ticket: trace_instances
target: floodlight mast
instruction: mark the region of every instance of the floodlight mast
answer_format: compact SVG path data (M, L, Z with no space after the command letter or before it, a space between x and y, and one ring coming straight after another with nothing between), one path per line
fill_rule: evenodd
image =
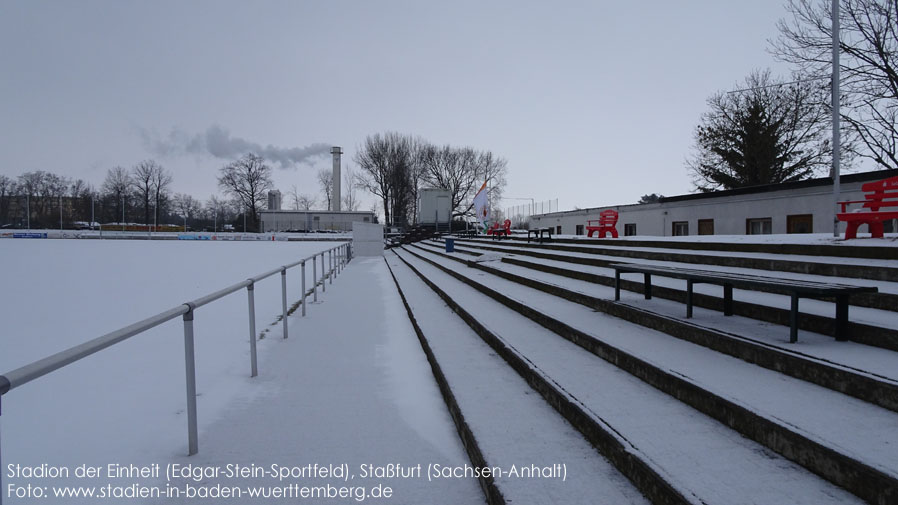
M839 237L839 223L837 215L837 210L840 193L840 72L839 53L840 37L839 33L840 27L840 11L839 0L832 0L832 119L832 163L833 197L832 207L833 213L833 237Z

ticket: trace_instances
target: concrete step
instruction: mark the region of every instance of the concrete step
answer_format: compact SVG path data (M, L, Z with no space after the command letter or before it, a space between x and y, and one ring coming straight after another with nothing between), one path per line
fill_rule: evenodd
M632 484L593 448L587 440L548 405L469 327L455 314L447 309L445 303L395 255L387 254L387 261L447 405L474 466L482 468L500 468L503 472L480 479L490 503L596 503L645 504L649 503ZM505 472L531 471L531 465L551 470L537 478L520 478ZM563 477L555 474L562 468Z
M589 419L599 419L640 450L640 458L666 476L667 482L692 500L707 503L816 503L858 500L798 465L742 436L721 423L681 402L707 395L706 391L685 379L608 345L596 353L584 353L585 334L566 340L542 325L520 315L521 307L510 308L468 284L447 265L437 260L437 266L404 250L398 252L478 333L586 436L590 437ZM481 278L485 273L472 270L472 277Z
M619 258L627 258L677 262L681 263L713 265L851 278L878 280L894 282L898 281L898 260L890 259L875 260L867 259L824 258L817 256L803 256L793 255L788 257L772 254L729 252L718 251L701 253L672 250L655 250L651 248L619 247L612 247L597 245L544 244L529 244L525 242L508 240L501 243L502 247L517 249L520 254L528 254L536 256L540 253L553 252L564 252L585 255L584 260L592 256L609 256ZM492 241L481 239L457 239L462 243L490 248L497 246Z

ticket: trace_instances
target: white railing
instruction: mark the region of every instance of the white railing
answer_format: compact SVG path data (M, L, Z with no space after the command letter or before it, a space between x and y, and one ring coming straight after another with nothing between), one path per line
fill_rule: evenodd
M287 317L288 319L286 279L287 270L297 266L301 267L302 305L301 316L306 317L306 296L311 295L316 302L318 285L324 293L328 282L332 284L335 277L352 257L352 245L347 242L292 263L266 272L207 295L182 304L143 320L13 370L0 376L0 415L2 415L2 398L7 392L97 352L180 316L183 320L188 427L188 454L193 455L198 452L196 408L196 388L193 325L195 311L201 307L242 289L247 289L249 329L251 378L257 376L254 288L255 283L276 274L281 273L283 339L288 338ZM310 291L306 290L306 262L312 262L312 287ZM318 261L320 257L322 276L318 276ZM0 494L1 505L3 493Z

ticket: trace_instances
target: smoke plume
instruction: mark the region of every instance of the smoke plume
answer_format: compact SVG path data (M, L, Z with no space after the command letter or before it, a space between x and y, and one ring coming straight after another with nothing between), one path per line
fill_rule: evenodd
M154 154L165 157L189 154L210 155L217 158L233 160L251 152L261 156L269 162L276 163L282 168L291 168L300 163L312 165L317 157L329 155L330 145L318 143L302 147L284 148L271 145L266 146L231 135L227 129L217 125L212 125L203 133L191 135L179 129L173 129L165 138L146 130L140 130L140 134L147 149Z

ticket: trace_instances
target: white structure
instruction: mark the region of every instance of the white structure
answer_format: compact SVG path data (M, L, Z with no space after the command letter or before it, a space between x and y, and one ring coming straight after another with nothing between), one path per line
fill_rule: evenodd
M272 190L268 192L268 210L281 210L281 203L282 199L281 192L277 190Z
M341 155L343 152L340 146L334 146L331 150L333 158L332 185L332 189L331 210L337 212L341 211Z
M384 230L383 225L355 222L352 227L352 246L353 256L357 257L364 256L383 256L384 246Z
M598 220L601 210L612 209L619 211L617 230L621 236L632 235L666 236L679 235L711 235L770 234L828 232L832 230L832 181L829 177L789 183L758 186L716 192L691 194L662 198L658 203L611 206L551 213L531 216L531 228L551 228L558 234L585 235L586 220ZM841 201L863 200L863 193L860 188L865 183L898 175L898 169L845 175L841 177ZM892 222L885 225L886 231L896 231L896 223Z
M351 231L355 222L374 223L375 219L374 213L369 211L346 212L324 211L262 210L260 214L263 233L286 231Z
M451 219L451 191L438 188L424 188L419 191L418 203L418 224L428 224L449 223Z

